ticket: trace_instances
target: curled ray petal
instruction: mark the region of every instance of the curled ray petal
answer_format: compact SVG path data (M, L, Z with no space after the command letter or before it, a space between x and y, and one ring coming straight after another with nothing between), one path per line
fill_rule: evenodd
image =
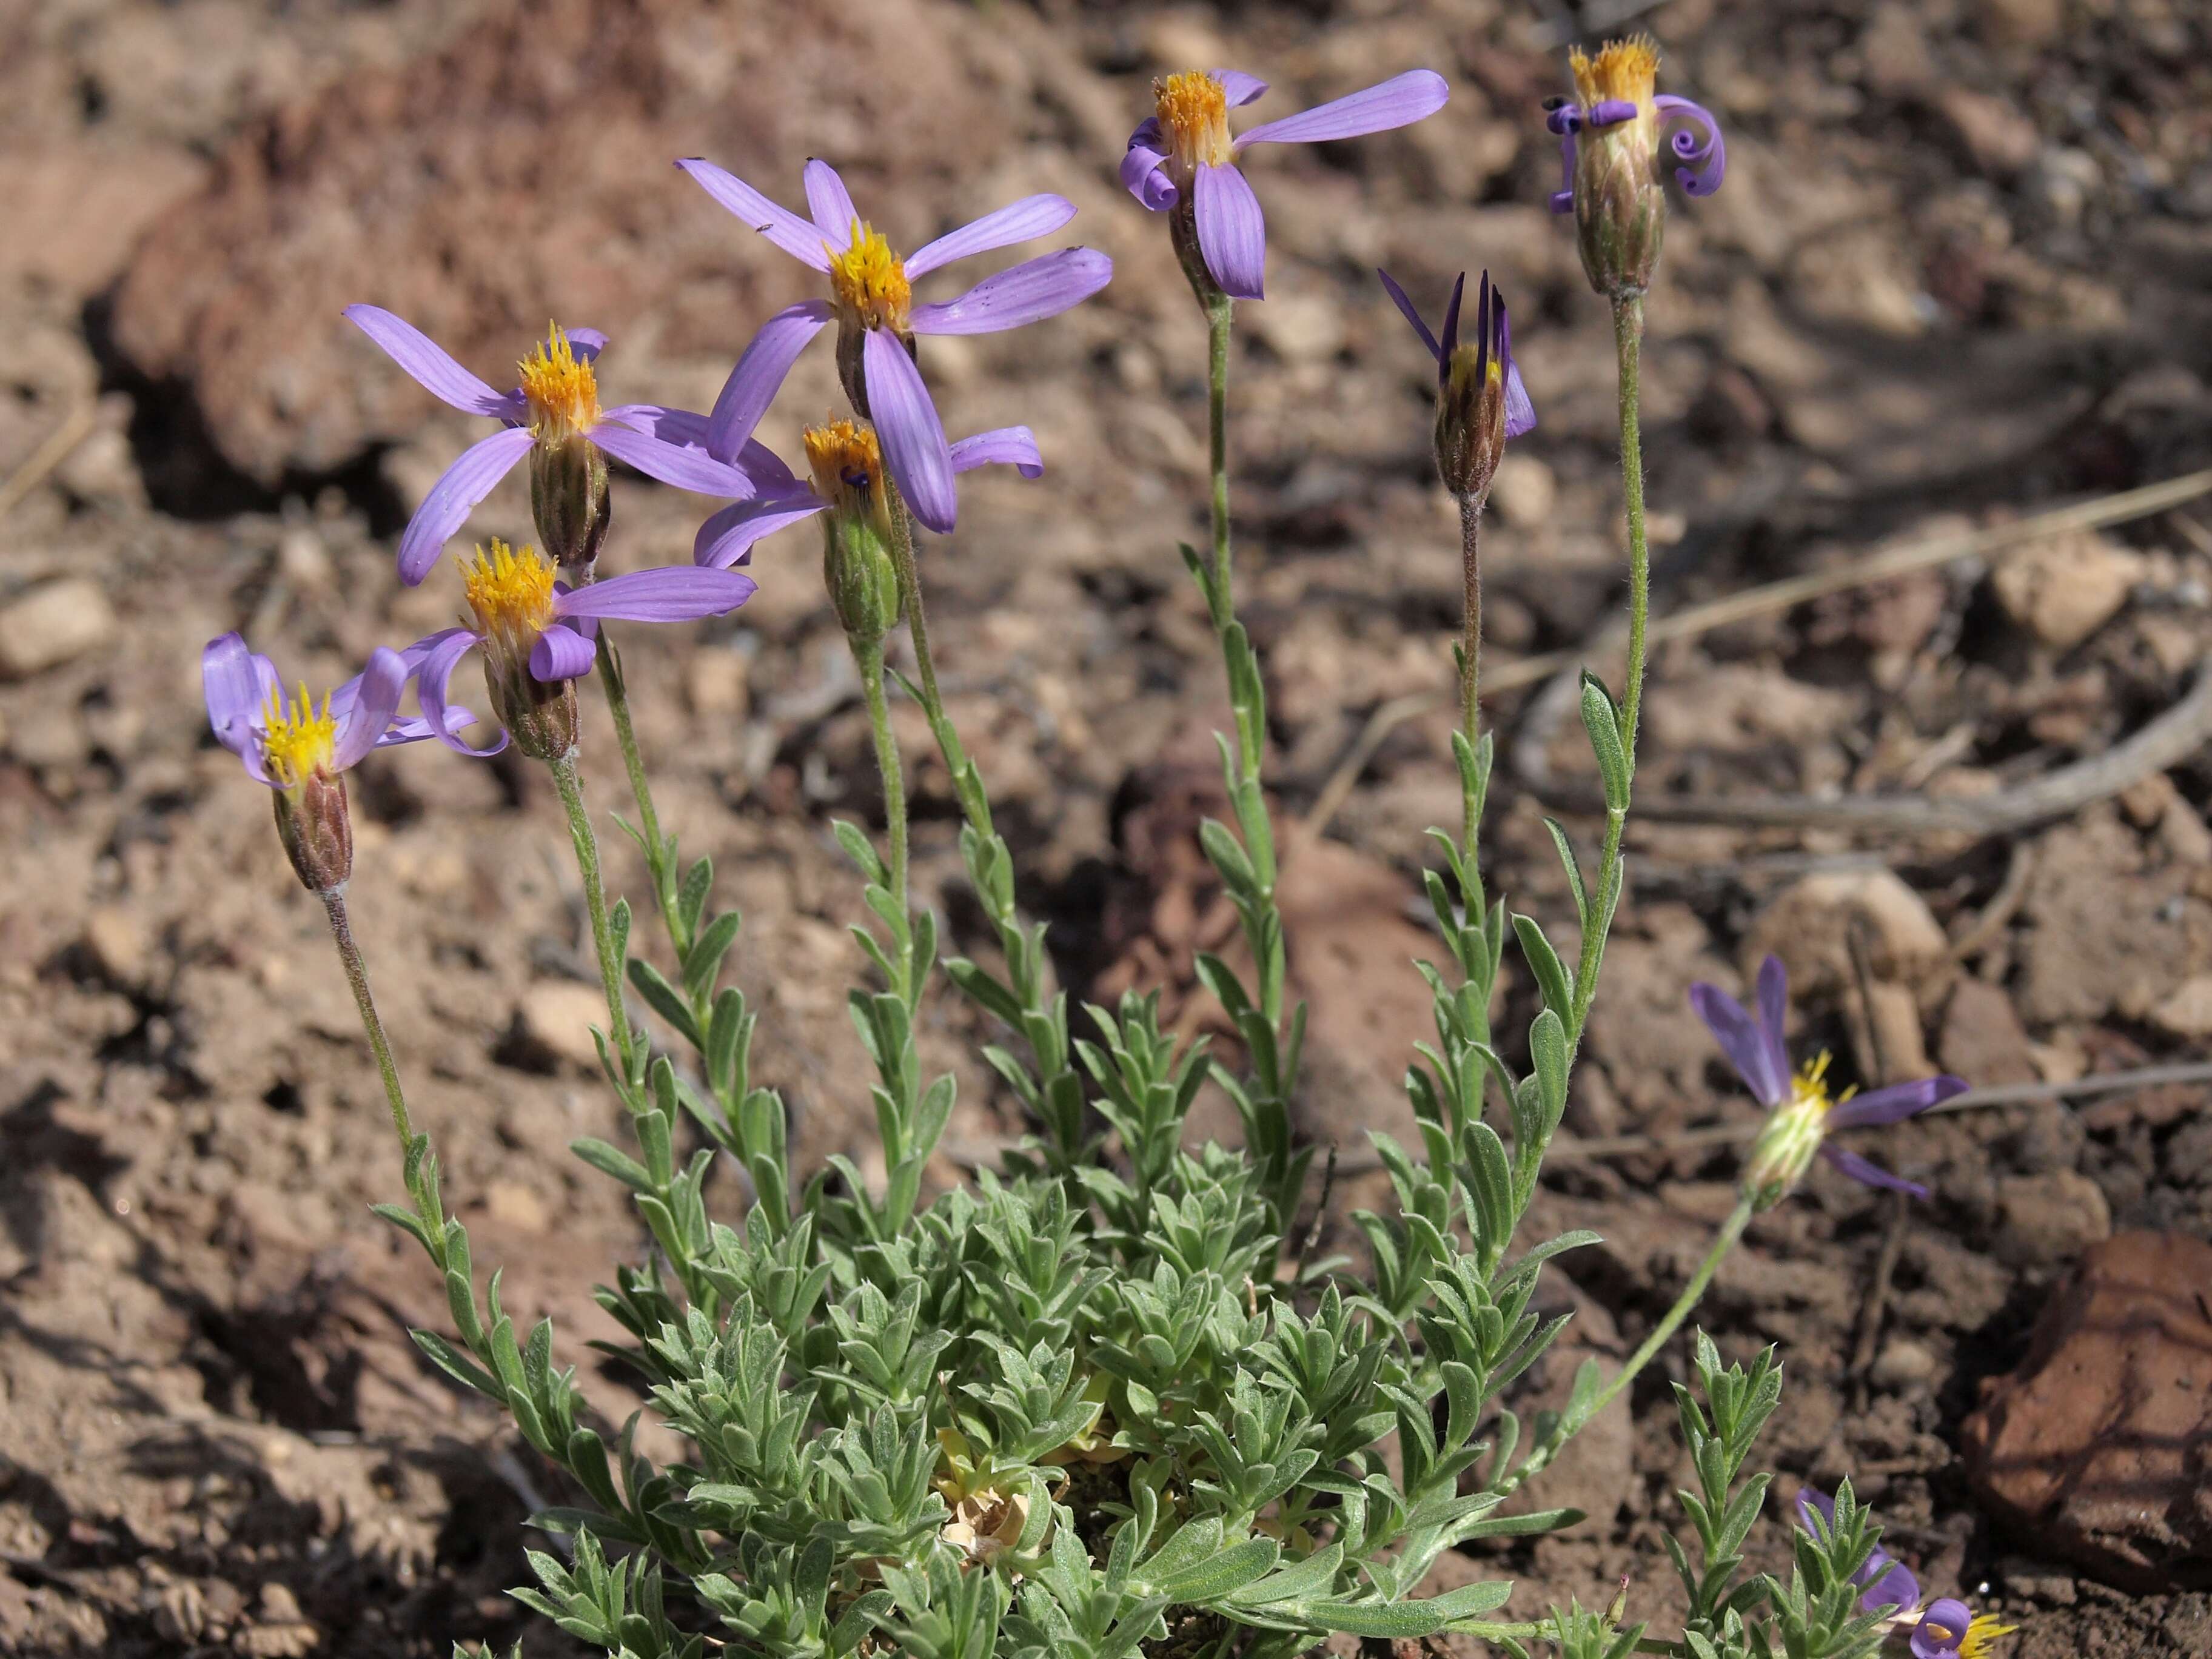
M828 271L829 258L819 228L777 204L724 169L697 157L678 161L676 165L702 186L714 200L780 248L817 271Z
M595 655L594 642L575 629L557 622L542 630L530 653L529 666L533 678L547 684L574 679L591 671Z
M1574 185L1577 163L1576 143L1573 130L1570 128L1560 132L1562 187L1547 198L1547 205L1554 215L1562 215L1574 211Z
M848 246L854 226L860 219L841 176L830 164L818 158L809 158L803 169L802 180L812 218L823 239L835 249L842 250Z
M422 716L437 738L459 753L477 757L489 757L506 746L507 734L501 731L496 742L481 748L471 745L459 733L464 729L447 700L451 677L464 654L481 642L481 636L468 629L446 629L422 659L416 678Z
M427 740L438 735L428 720L419 715L407 716L396 716L374 746L377 750ZM477 722L477 717L471 709L458 705L448 705L446 711L450 728L458 732Z
M1893 1175L1861 1156L1829 1142L1824 1142L1820 1150L1822 1156L1844 1174L1864 1184L1876 1188L1903 1192L1917 1199L1926 1200L1929 1194L1925 1187Z
M362 673L332 692L328 707L337 726L332 764L340 772L352 768L377 744L393 720L410 672L408 663L399 653L381 646L374 651Z
M1194 206L1199 246L1206 265L1222 291L1233 298L1255 300L1263 297L1265 257L1265 220L1261 206L1249 183L1233 164L1218 166L1202 163L1196 170Z
M959 474L988 464L1013 465L1025 479L1041 477L1045 468L1032 429L1024 425L980 432L950 445L952 471Z
M911 328L918 335L981 334L1005 331L1056 316L1100 291L1112 279L1111 258L1096 250L1078 246L1036 258L987 277L953 301L916 307L911 312Z
M1777 1073L1759 1025L1735 999L1715 985L1700 981L1691 987L1690 998L1693 1009L1714 1036L1724 1054L1760 1104L1771 1107L1782 1103L1790 1091L1787 1068Z
M1444 355L1436 338L1402 288L1386 270L1377 268L1376 273L1390 299L1415 331L1433 360L1442 364Z
M715 458L726 460L737 458L781 388L798 356L828 321L833 311L829 301L817 300L790 305L768 319L745 348L726 381L708 418L705 447Z
M695 538L694 563L722 569L749 562L752 545L769 534L822 512L827 504L811 491L803 488L781 496L757 498L718 510L703 522Z
M1676 179L1686 192L1694 197L1709 196L1718 189L1724 178L1726 165L1725 143L1718 123L1707 108L1674 94L1661 94L1653 100L1662 120L1683 121L1691 125L1675 129L1668 140L1670 151L1682 165L1676 169Z
M743 573L680 564L626 573L555 595L555 617L565 619L592 617L650 623L673 623L723 614L741 605L756 592L757 583Z
M1944 1075L1885 1087L1851 1097L1830 1108L1826 1122L1831 1130L1882 1126L1905 1120L1967 1090L1964 1079Z
M270 659L249 649L240 635L234 631L222 635L204 647L202 662L204 696L211 730L221 744L240 757L262 781L267 781L258 769L258 721L280 684Z
M1054 193L1031 195L987 215L923 246L902 263L908 278L917 278L953 261L1048 234L1068 222L1078 211L1072 202Z
M1957 1598L1942 1598L1929 1604L1923 1611L1911 1638L1910 1650L1915 1659L1957 1659L1962 1638L1972 1624L1971 1608Z
M682 447L616 422L604 420L586 434L596 447L657 481L696 493L724 498L742 497L752 494L753 485L741 471L702 450Z
M1268 82L1247 72L1235 70L1217 68L1210 72L1222 84L1229 107L1240 107L1257 100L1268 89Z
M467 413L507 419L514 411L511 396L498 392L465 368L422 331L393 313L373 305L357 304L347 307L342 313L364 333L413 380L449 405Z
M1236 141L1236 149L1262 143L1313 143L1349 138L1407 125L1437 112L1449 100L1449 87L1442 76L1428 70L1408 70L1379 84L1249 131Z
M938 534L951 533L957 520L957 498L949 449L940 418L918 369L898 339L884 330L869 330L864 344L863 371L869 406L878 434L886 465L919 521Z
M1589 106L1583 117L1584 125L1594 131L1619 125L1635 118L1638 112L1638 106L1632 100L1601 100Z
M1152 140L1158 140L1158 124L1155 119L1140 127L1133 137L1120 165L1119 174L1121 183L1145 208L1157 213L1174 205L1180 197L1176 187L1163 171L1168 155L1153 142L1145 142L1148 128Z
M602 331L588 327L563 329L563 332L576 357L586 362L593 362L605 350L609 337Z
M447 541L461 527L472 510L532 448L533 435L525 428L506 428L481 441L463 453L433 486L403 533L398 554L398 574L410 586L420 583L435 563Z

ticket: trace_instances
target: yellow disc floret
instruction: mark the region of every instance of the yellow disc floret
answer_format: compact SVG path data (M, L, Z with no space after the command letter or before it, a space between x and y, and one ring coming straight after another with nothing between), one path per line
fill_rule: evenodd
M804 430L802 439L811 471L815 493L837 511L870 511L880 499L883 465L878 438L872 428L841 417Z
M297 704L288 710L280 690L272 689L264 714L261 741L264 766L271 780L288 790L297 790L313 776L333 771L336 730L327 693L319 710L304 684L300 684Z
M1743 1190L1762 1210L1778 1202L1802 1179L1826 1136L1828 1116L1832 1106L1826 1079L1831 1056L1825 1051L1799 1071L1793 1081L1790 1097L1771 1111L1748 1156L1742 1183Z
M528 544L518 550L494 538L488 550L480 544L472 562L463 562L465 593L479 631L505 654L525 659L553 619L555 567Z
M1226 165L1232 157L1227 117L1227 94L1223 82L1210 70L1177 72L1154 82L1157 112L1175 169L1184 177L1198 165Z
M833 291L845 320L869 329L887 329L903 337L908 331L911 290L902 262L893 252L885 238L864 222L854 223L849 247L842 252L826 244Z
M1634 103L1641 114L1650 110L1655 92L1659 56L1656 42L1647 33L1606 43L1594 58L1577 48L1570 52L1570 68L1579 98L1586 108L1601 102L1619 100Z
M592 428L600 420L594 368L590 359L578 356L566 334L555 324L549 324L549 335L519 364L521 390L530 409L532 434L542 443L556 443Z
M2017 1627L2000 1624L1993 1615L1981 1614L1972 1618L1959 1644L1959 1659L1980 1659L1993 1650L1995 1644L2002 1638L2013 1632Z

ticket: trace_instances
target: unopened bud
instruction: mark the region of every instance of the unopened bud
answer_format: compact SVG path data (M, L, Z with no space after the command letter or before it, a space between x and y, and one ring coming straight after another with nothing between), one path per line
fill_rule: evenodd
M1603 1618L1608 1626L1618 1629L1627 1617L1629 1589L1632 1581L1631 1575L1625 1573L1622 1577L1618 1589L1605 1608Z
M347 794L342 775L318 769L296 784L273 790L276 821L280 838L295 873L309 890L320 894L342 890L350 878L352 844Z
M1455 289L1441 343L1435 439L1436 459L1442 480L1455 495L1480 504L1486 500L1509 441L1531 429L1536 422L1533 407L1513 360L1505 304L1485 272L1481 279L1473 328L1463 339L1460 329L1460 290Z
M823 528L825 586L842 627L854 641L873 644L897 624L902 610L894 548L899 530L876 434L871 428L840 419L805 430L804 436L816 494L830 505L820 519Z

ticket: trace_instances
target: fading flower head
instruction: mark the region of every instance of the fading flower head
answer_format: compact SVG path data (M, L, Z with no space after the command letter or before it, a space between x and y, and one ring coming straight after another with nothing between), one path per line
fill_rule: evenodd
M1965 1080L1949 1074L1832 1098L1826 1053L1792 1074L1784 1035L1787 1001L1786 972L1778 958L1769 955L1759 970L1756 1016L1717 987L1700 981L1691 988L1692 1005L1769 1116L1750 1153L1742 1181L1743 1189L1762 1210L1779 1202L1802 1179L1816 1152L1847 1175L1864 1183L1926 1198L1927 1188L1890 1174L1859 1155L1832 1145L1827 1138L1838 1130L1895 1123L1966 1090Z
M1655 91L1660 53L1650 35L1609 41L1593 55L1575 48L1568 60L1577 101L1560 100L1548 111L1547 126L1562 142L1563 186L1550 200L1553 212L1575 214L1579 248L1588 278L1599 294L1615 300L1641 295L1648 287L1660 252L1667 210L1658 160L1662 140L1678 163L1676 179L1691 196L1708 196L1719 187L1725 172L1725 146L1712 113L1690 100ZM1663 131L1670 123L1679 124L1669 140Z
M1269 143L1316 143L1358 137L1407 125L1440 110L1449 96L1446 82L1431 70L1411 70L1357 93L1257 127L1232 141L1226 113L1263 95L1268 83L1240 70L1214 70L1180 71L1154 82L1155 111L1132 132L1120 171L1121 182L1146 210L1170 213L1170 229L1180 261L1202 306L1218 295L1255 300L1263 296L1266 247L1264 215L1237 161L1249 146Z
M1401 288L1387 272L1376 271L1388 293L1422 340L1437 365L1438 390L1434 448L1440 476L1455 495L1480 503L1486 500L1507 441L1532 429L1537 422L1533 405L1513 358L1505 302L1492 285L1486 270L1480 278L1474 328L1463 342L1460 334L1465 274L1457 278L1444 315L1441 338L1432 333Z
M1973 1615L1966 1603L1955 1598L1942 1598L1928 1606L1911 1635L1910 1645L1913 1659L1987 1659L2001 1639L2018 1627L2003 1625L1993 1614Z
M677 163L719 203L784 251L830 278L830 298L794 304L769 320L741 357L710 418L705 448L714 457L734 462L800 351L827 323L836 320L839 376L856 415L874 423L889 474L917 520L937 533L950 533L957 520L952 448L916 360L916 337L1000 332L1055 316L1100 291L1112 276L1111 259L1095 250L1077 246L1030 259L983 280L954 300L915 305L911 283L954 261L1048 234L1074 216L1074 204L1054 194L1032 195L952 231L902 258L887 238L859 216L840 174L824 161L810 160L802 174L811 220L787 210L723 169L695 157Z

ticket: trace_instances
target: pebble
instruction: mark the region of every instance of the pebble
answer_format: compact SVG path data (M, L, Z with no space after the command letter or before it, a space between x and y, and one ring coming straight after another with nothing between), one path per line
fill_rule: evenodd
M116 633L117 620L106 592L97 583L84 578L67 578L43 586L0 610L0 678L23 678L70 661L108 641Z
M544 1234L550 1224L550 1213L544 1199L530 1187L514 1181L494 1181L485 1189L486 1209L491 1218L520 1233L533 1236Z
M148 951L146 934L137 918L123 908L102 905L91 911L85 922L84 946L102 974L110 982L120 986L137 984L143 980Z
M2052 538L2023 550L1997 564L1990 576L1990 586L2004 613L2045 644L2063 651L2083 641L2119 612L2142 573L2140 557L2093 531L2069 536Z
M546 981L533 985L524 995L515 1012L520 1037L556 1059L589 1069L598 1066L597 1050L591 1027L606 1025L607 1006L599 989L572 981Z
M1880 1387L1901 1393L1929 1382L1937 1373L1937 1358L1925 1346L1909 1338L1893 1338L1883 1346L1870 1369L1869 1379Z
M707 647L696 653L685 665L683 674L686 699L693 713L699 716L741 721L750 710L749 664L745 657L734 650Z
M2075 1170L2059 1170L2002 1179L1998 1187L2001 1222L1997 1249L2008 1259L2027 1265L2051 1266L2070 1261L2089 1247L2112 1237L2110 1205L2097 1183Z
M1289 294L1252 307L1253 330L1285 363L1322 362L1336 356L1345 347L1346 334L1340 307L1322 295Z
M2151 1022L2161 1030L2185 1040L2201 1040L2212 1036L2212 975L2197 975L2186 979L2149 1012Z
M1556 475L1547 463L1534 456L1519 455L1509 452L1501 461L1492 483L1491 501L1505 524L1517 529L1533 529L1550 520L1556 508L1559 491Z

